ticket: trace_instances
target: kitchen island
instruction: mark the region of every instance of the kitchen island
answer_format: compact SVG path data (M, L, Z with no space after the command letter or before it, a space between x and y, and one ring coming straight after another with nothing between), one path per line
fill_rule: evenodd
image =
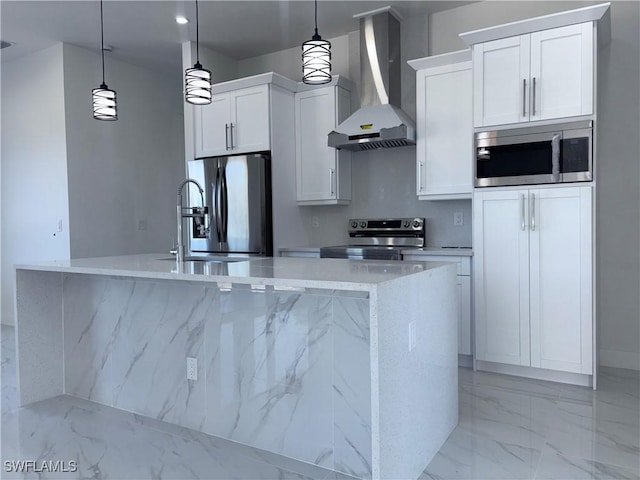
M16 306L19 395L21 406L64 393L179 425L363 478L417 478L457 424L457 338L454 266L450 264L287 258L263 258L231 263L191 261L180 264L159 254L70 260L17 266ZM192 367L187 379L187 361Z

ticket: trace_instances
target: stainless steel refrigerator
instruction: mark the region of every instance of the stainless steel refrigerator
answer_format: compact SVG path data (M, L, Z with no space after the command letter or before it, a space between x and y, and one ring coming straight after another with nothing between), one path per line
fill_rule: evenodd
M189 177L199 181L205 191L205 203L209 208L210 229L208 235L200 235L193 224L190 229L191 251L220 254L243 254L273 256L272 235L271 166L270 154L266 153L253 154L196 159L189 162L188 169ZM196 188L190 188L190 207L200 206L200 195Z

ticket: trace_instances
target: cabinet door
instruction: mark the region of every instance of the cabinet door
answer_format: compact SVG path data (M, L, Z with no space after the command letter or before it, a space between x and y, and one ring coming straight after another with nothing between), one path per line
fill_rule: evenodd
M529 235L527 223L528 206L526 189L503 191L484 191L474 194L473 204L474 214L473 222L475 310L476 336L476 359L525 366L530 365L529 332Z
M478 127L502 124L511 124L529 120L529 72L530 50L530 34L473 45L474 103L474 126Z
M593 371L592 358L592 246L591 187L572 188L546 188L530 190L530 260L531 366L590 375Z
M591 114L593 113L593 27L591 22L580 24L531 33L531 121Z
M472 84L471 61L457 64L425 70L418 72L417 111L417 169L418 179L417 192L419 196L444 195L470 196L472 191L472 139L473 135L472 114Z
M267 84L256 87L239 90L233 93L232 102L232 127L230 133L230 141L234 155L235 154L269 150L270 146L269 95L269 88Z
M327 145L327 134L336 127L336 108L335 87L325 87L296 94L295 102L296 114L296 149L297 171L297 201L329 200L336 198L336 160L337 150Z
M211 104L194 107L195 115L195 154L196 158L208 156L214 156L225 155L230 152L230 146L228 136L228 130L230 122L230 113L231 103L229 93L218 95L213 95Z

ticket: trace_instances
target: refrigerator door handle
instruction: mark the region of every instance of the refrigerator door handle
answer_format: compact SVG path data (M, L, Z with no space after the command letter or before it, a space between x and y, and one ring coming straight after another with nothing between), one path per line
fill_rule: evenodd
M220 190L219 186L220 180L220 167L217 167L216 171L215 182L213 186L214 208L215 222L217 238L219 242L221 241L220 216L220 198L219 200Z
M228 220L228 192L226 174L226 169L223 169L221 177L221 214L222 212L221 219L222 241L227 242Z

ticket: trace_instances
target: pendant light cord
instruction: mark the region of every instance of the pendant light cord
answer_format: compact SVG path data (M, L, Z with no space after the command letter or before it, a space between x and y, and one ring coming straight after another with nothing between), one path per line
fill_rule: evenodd
M100 4L101 26L101 45L102 65L102 69L103 79L102 84L105 85L105 71L104 50L104 38L103 17L103 0L100 0Z
M198 0L195 0L196 10L196 42L197 60L198 65L199 63L199 19L198 4Z
M317 18L318 4L317 5L318 1L319 0L315 0L315 32L316 36L318 33L317 23L318 24Z

